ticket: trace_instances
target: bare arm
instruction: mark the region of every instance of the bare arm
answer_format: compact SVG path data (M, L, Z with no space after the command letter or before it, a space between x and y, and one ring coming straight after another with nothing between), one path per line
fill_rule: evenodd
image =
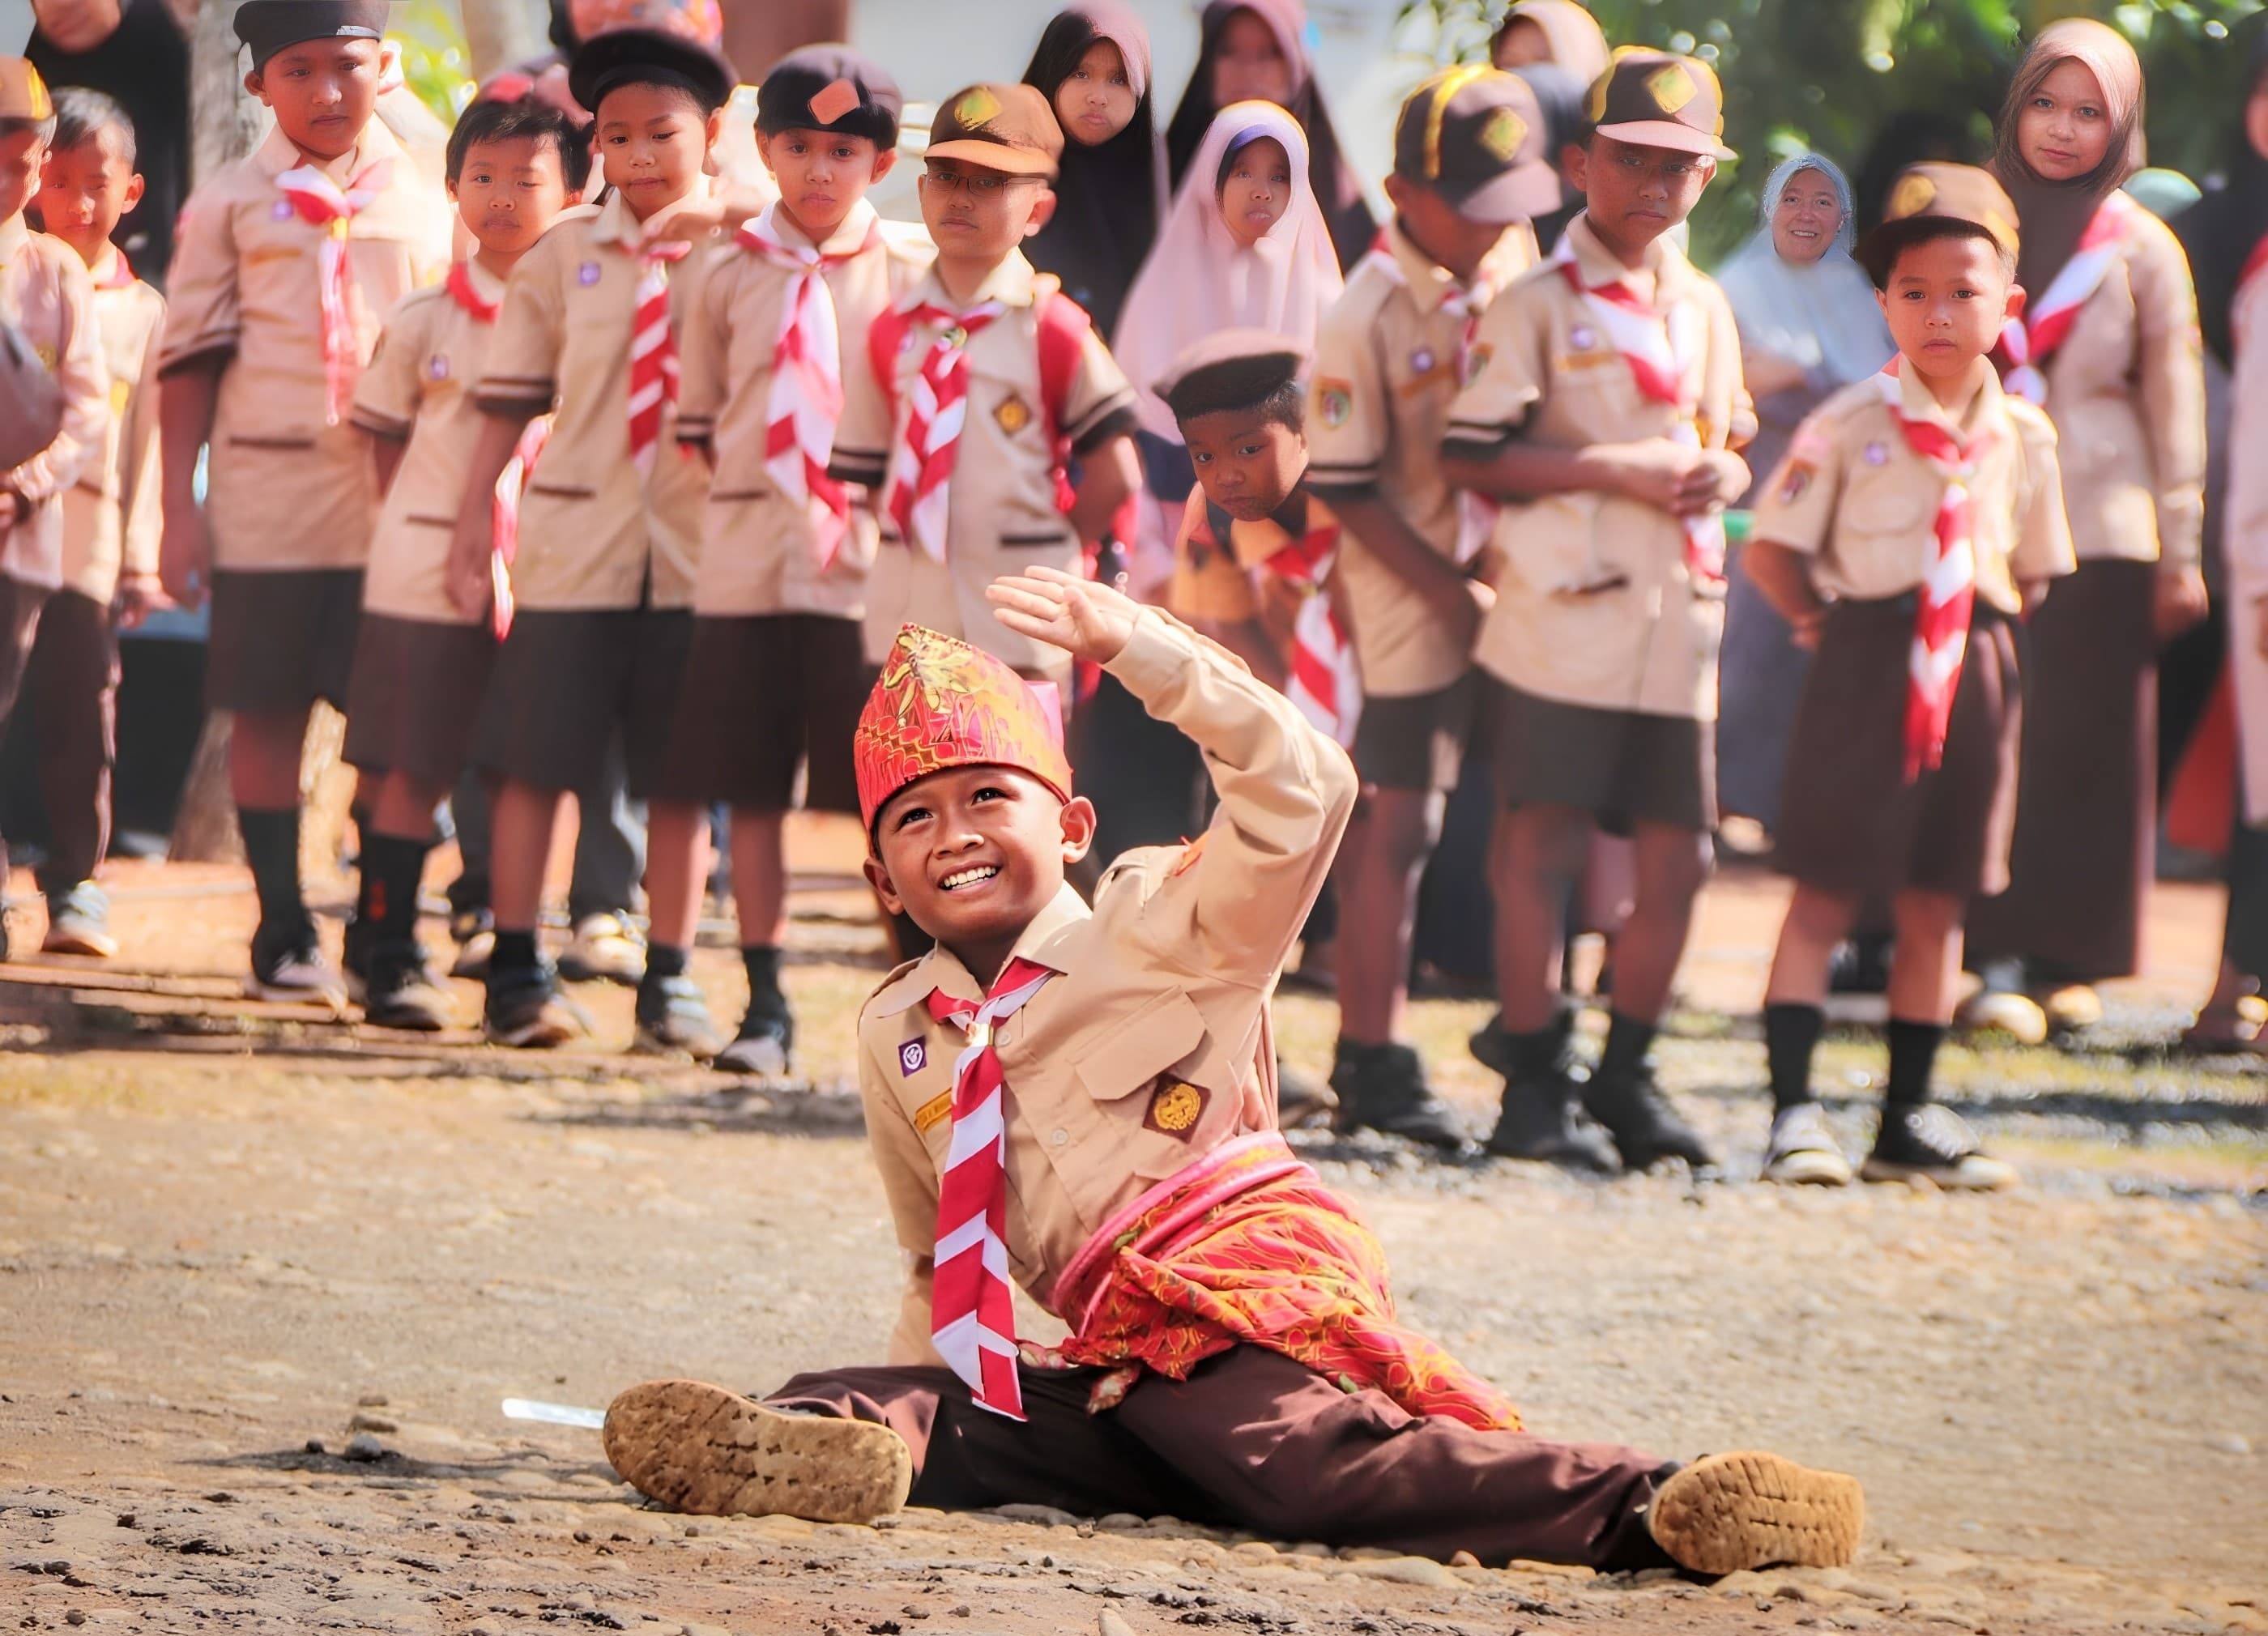
M1140 469L1131 438L1122 434L1109 438L1080 456L1082 479L1068 517L1080 542L1101 540L1118 510L1140 485Z
M1612 492L1682 517L1706 512L1748 486L1746 462L1727 451L1697 449L1660 437L1626 444L1596 444L1572 449L1545 447L1513 438L1486 455L1455 442L1445 446L1442 468L1447 482L1497 498L1515 501L1586 490Z
M1374 490L1331 493L1328 497L1333 511L1375 558L1424 598L1440 618L1469 634L1479 606L1475 596L1475 581L1417 534L1397 511L1380 498Z
M447 581L451 601L462 615L475 615L487 608L490 585L490 558L494 548L494 499L496 485L511 460L522 431L541 410L541 404L485 407L479 438L475 446L452 546Z
M160 580L169 598L183 607L194 608L202 603L210 564L210 545L202 512L195 495L195 478L199 455L211 435L225 353L188 358L164 374L158 381L163 515L159 564Z
M389 493L406 451L406 439L376 433L368 433L380 495Z
M1827 608L1812 584L1808 556L1794 549L1766 540L1751 541L1742 550L1742 569L1789 625L1798 646L1815 647Z

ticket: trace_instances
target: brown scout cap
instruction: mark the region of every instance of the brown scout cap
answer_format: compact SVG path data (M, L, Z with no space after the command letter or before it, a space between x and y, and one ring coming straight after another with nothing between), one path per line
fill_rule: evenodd
M1986 171L1966 165L1931 162L1915 165L1902 172L1888 196L1882 222L1865 237L1859 248L1859 260L1879 287L1883 284L1900 248L1918 238L1944 231L1947 224L1973 229L2009 256L2018 253L2018 212L2002 185Z
M43 122L54 116L55 107L41 75L27 59L18 56L0 57L0 119Z
M1010 174L1055 177L1064 146L1063 133L1045 95L1031 85L989 84L970 86L945 99L932 120L925 157L954 159Z
M1506 225L1555 210L1562 201L1559 178L1544 153L1548 124L1532 88L1521 78L1484 64L1466 64L1437 74L1419 85L1403 103L1395 127L1394 172L1405 181L1432 189L1468 220L1477 224Z
M1628 144L1675 150L1728 161L1737 156L1723 144L1723 95L1714 70L1700 60L1639 48L1618 48L1606 73L1592 86L1587 111L1598 133Z
M245 0L233 15L232 26L239 41L249 48L254 69L261 68L280 51L307 41L332 38L379 40L387 21L387 0Z

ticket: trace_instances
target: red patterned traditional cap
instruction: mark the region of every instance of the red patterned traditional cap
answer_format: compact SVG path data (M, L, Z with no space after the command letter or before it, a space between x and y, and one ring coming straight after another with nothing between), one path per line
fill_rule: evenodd
M853 752L861 815L871 834L876 814L893 795L927 775L954 767L983 764L1005 765L1038 778L1064 801L1071 795L1071 771L1064 750L1060 702L1053 685L1029 683L1003 660L956 639L909 623L900 630L856 727Z

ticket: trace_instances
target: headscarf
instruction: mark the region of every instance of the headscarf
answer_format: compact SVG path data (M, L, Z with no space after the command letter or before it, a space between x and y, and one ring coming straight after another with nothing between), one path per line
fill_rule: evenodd
M1198 60L1171 121L1166 136L1172 187L1179 190L1219 111L1212 92L1213 62L1228 22L1239 11L1250 11L1269 27L1289 69L1292 82L1287 108L1300 126L1309 154L1308 178L1329 225L1330 239L1341 269L1350 268L1369 249L1379 226L1363 195L1360 182L1344 159L1307 49L1305 0L1209 0L1203 12Z
M1896 351L1870 281L1853 258L1855 213L1852 187L1839 167L1822 155L1802 151L1782 163L1771 174L1763 191L1759 231L1719 269L1716 276L1732 306L1744 346L1781 357L1839 387L1876 373ZM1831 244L1817 262L1793 263L1778 254L1771 226L1778 201L1793 178L1807 171L1815 172L1831 185L1841 206L1842 220Z
M1149 41L1140 18L1121 0L1082 0L1056 14L1044 30L1023 80L1053 102L1057 92L1095 41L1107 41L1119 48L1137 103L1126 129L1102 144L1089 147L1067 133L1055 190L1058 203L1053 217L1024 247L1034 265L1057 276L1069 295L1091 314L1101 335L1113 334L1132 280L1154 240L1167 204L1167 167L1154 119Z
M1612 55L1602 28L1590 11L1576 0L1521 0L1509 8L1491 37L1490 55L1493 61L1496 44L1514 22L1525 20L1535 25L1547 39L1550 53L1550 61L1576 76L1587 93L1592 84L1608 70Z
M2255 247L2268 237L2268 158L2253 147L2245 128L2243 107L2240 104L2222 182L2172 224L2191 260L2205 340L2225 366L2233 366L2235 348L2231 325L2239 278ZM2246 102L2268 87L2268 23L2263 23L2256 37L2252 74L2246 84Z
M2144 163L2144 84L2139 61L2128 41L2115 30L2090 19L2073 18L2051 24L2039 33L2017 69L1999 122L1992 168L2018 209L2021 243L2017 279L2036 298L2045 292L2070 257L2102 203ZM2039 178L2021 156L2018 134L2021 112L2052 70L2066 59L2078 62L2093 74L2113 131L2102 163L2089 174L2061 183Z
M1561 171L1561 204L1557 210L1533 219L1531 225L1537 237L1540 254L1551 254L1569 222L1586 207L1586 196L1565 180L1559 156L1565 147L1581 139L1587 123L1586 110L1589 85L1557 62L1527 64L1510 71L1530 85L1546 124L1546 156L1556 171Z
M1300 125L1290 113L1271 103L1248 101L1231 105L1215 116L1130 295L1112 350L1139 394L1143 428L1176 444L1182 442L1175 421L1156 390L1186 347L1224 330L1264 330L1312 348L1323 313L1342 291L1343 281L1322 210L1307 177L1310 152ZM1281 143L1290 160L1293 192L1287 210L1263 237L1248 247L1236 242L1225 222L1214 179L1230 153L1264 137Z

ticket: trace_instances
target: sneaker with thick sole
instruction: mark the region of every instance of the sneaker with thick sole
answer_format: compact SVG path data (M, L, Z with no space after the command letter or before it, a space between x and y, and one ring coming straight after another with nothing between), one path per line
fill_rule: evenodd
M1867 1182L1911 1182L1923 1178L1941 1189L1964 1190L2005 1190L2017 1186L2019 1178L2012 1167L1984 1153L1966 1123L1950 1110L1934 1103L1919 1106L1885 1106L1875 1146L1861 1167L1860 1175Z
M2058 986L2039 998L2038 1003L2051 1033L2073 1034L2102 1023L2105 1011L2098 991L2091 984L2080 983Z
M630 987L639 986L645 972L647 944L626 916L616 911L584 916L575 923L571 940L558 958L557 969L561 979L575 983L603 981Z
M108 929L109 902L104 890L93 881L85 881L61 893L50 893L48 897L48 923L42 944L41 953L103 959L115 957L119 946Z
M1340 1043L1329 1083L1339 1103L1333 1127L1343 1132L1368 1128L1452 1153L1469 1147L1472 1142L1452 1109L1431 1091L1417 1050L1399 1042L1374 1047Z
M448 932L456 948L450 976L486 981L496 941L492 912L484 909L459 910L451 916Z
M1955 1025L1966 1031L1999 1031L2026 1045L2044 1044L2049 1034L2049 1020L2040 1005L2026 994L1998 989L1982 989L1964 1000L1956 1010Z
M683 974L663 977L648 976L640 984L635 1007L637 1049L646 1052L687 1055L700 1062L711 1061L724 1050L727 1043L717 1029L704 996L690 976Z
M1791 1185L1846 1186L1853 1181L1853 1173L1834 1137L1821 1103L1807 1101L1777 1111L1772 1122L1761 1178L1767 1182Z
M725 1071L770 1077L784 1076L791 1064L794 1028L792 1014L784 996L775 992L752 997L735 1038L714 1057L713 1066Z
M423 949L413 944L403 949L378 948L372 951L363 999L364 1021L372 1026L411 1032L438 1032L452 1027L455 1020L453 996L432 974Z
M499 973L491 969L487 985L482 1023L483 1035L492 1043L515 1049L553 1049L586 1039L591 1031L589 1019L578 1006L560 993L555 976L548 967L540 966L526 971Z
M1780 1565L1813 1568L1845 1566L1857 1554L1865 1514L1863 1490L1857 1479L1845 1474L1807 1468L1774 1453L1735 1452L1705 1456L1675 1471L1654 1495L1648 1522L1654 1539L1681 1566L1710 1577Z
M719 1387L685 1380L645 1382L617 1395L607 1411L601 1439L608 1459L621 1478L646 1497L681 1513L704 1515L788 1515L815 1522L861 1524L899 1511L908 1500L913 1475L911 1452L903 1439L887 1426L850 1419L783 1412Z
M1705 1139L1683 1116L1655 1080L1650 1063L1637 1072L1615 1080L1594 1073L1582 1090L1583 1109L1608 1131L1626 1171L1641 1172L1665 1160L1680 1160L1694 1171L1717 1168L1721 1161Z
M246 980L246 991L251 998L276 1002L318 1004L342 1012L347 1002L346 990L338 972L322 952L312 924L278 929L263 927L255 932L251 952L251 969Z
M1581 1084L1572 1050L1573 1013L1563 1012L1553 1030L1549 1056L1530 1050L1527 1041L1505 1030L1498 1017L1469 1037L1469 1046L1475 1058L1506 1080L1498 1118L1484 1146L1498 1157L1553 1164L1599 1174L1612 1174L1621 1168L1612 1146L1579 1111Z

